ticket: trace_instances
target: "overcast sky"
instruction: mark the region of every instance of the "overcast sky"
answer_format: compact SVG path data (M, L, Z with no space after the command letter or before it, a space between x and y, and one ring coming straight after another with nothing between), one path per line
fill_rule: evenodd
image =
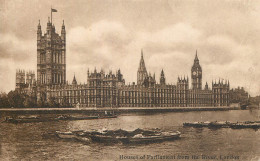
M164 69L167 83L175 84L178 76L190 76L196 49L198 54L203 71L203 87L207 81L211 85L212 80L229 79L231 87L244 86L252 96L259 95L260 91L260 61L260 1L252 0L217 1L207 0L196 1L174 0L94 0L54 0L47 0L43 1L37 0L0 0L0 91L7 92L15 88L15 71L19 68L36 70L36 35L38 22L40 18L43 32L47 31L46 26L51 6L59 11L53 14L53 22L59 34L61 30L62 21L64 18L67 34L67 80L71 83L74 72L78 81L82 83L87 81L87 69L94 70L95 66L99 71L102 67L106 72L120 68L127 83L136 81L141 49L143 49L145 61L148 72L155 73L157 82L159 81L160 71Z

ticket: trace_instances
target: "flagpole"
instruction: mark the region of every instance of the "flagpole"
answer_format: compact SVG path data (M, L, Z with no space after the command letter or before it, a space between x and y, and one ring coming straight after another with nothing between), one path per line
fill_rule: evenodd
M52 23L52 6L51 8L51 25Z

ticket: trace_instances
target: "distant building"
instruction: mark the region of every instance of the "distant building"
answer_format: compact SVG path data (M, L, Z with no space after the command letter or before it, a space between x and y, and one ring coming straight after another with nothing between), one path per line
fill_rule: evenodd
M119 68L114 74L111 70L107 75L102 69L99 73L95 68L93 72L87 71L87 83L81 84L78 83L74 74L72 84L68 84L66 80L66 34L64 22L63 23L60 35L56 33L54 24L48 21L47 26L46 33L42 36L41 26L39 21L37 33L37 87L33 89L37 94L37 101L42 101L49 102L50 100L54 100L58 103L64 106L83 107L185 107L214 106L218 107L223 106L228 106L230 102L229 91L229 81L212 82L212 89L210 89L207 82L206 83L204 89L202 89L202 69L200 65L198 55L196 50L194 62L191 68L191 88L189 88L189 77L178 77L177 83L173 85L168 83L163 68L160 74L159 83L156 82L155 74L148 73L145 64L143 49L141 52L141 57L137 73L137 83L126 85L121 72ZM16 90L24 89L24 82L25 74L19 71L17 74ZM28 82L32 82L30 75L28 76Z
M246 104L248 104L249 96L248 92L246 92L242 86L241 88L239 87L237 88L231 89L230 92L230 102L233 103L240 103L241 105Z

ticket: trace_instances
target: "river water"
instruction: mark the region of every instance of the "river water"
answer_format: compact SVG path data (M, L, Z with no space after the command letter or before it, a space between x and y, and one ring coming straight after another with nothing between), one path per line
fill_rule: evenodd
M231 111L221 111L183 112L168 113L148 114L121 114L118 118L108 119L68 121L33 123L18 124L18 125L7 123L0 123L0 160L87 160L85 161L96 160L110 161L119 160L154 160L159 160L155 157L163 156L168 158L160 160L238 160L244 161L249 160L260 160L260 130L246 129L233 129L225 128L219 129L197 128L192 128L182 127L183 122L206 121L240 121L259 120L260 114L259 110L235 110ZM142 128L146 129L155 128L159 128L165 130L179 130L182 134L181 139L159 143L155 143L142 145L120 145L122 144L108 145L95 143L85 144L78 142L65 141L53 138L45 138L41 135L46 132L79 130L96 129L103 129L101 128L114 129L118 129L133 130L137 128Z

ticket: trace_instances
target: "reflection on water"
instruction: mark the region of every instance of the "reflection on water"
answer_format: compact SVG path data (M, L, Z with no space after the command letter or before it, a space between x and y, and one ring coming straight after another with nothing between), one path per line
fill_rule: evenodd
M230 121L234 122L238 121L259 120L259 110L251 111L245 110L243 111L219 111L215 112L211 111L201 112L163 113L152 115L134 115L132 114L122 115L117 118L107 119L71 121L49 122L21 124L16 125L14 124L0 123L0 157L4 160L72 160L119 160L119 155L135 156L152 155L173 155L177 156L208 155L229 155L233 155L240 156L240 160L248 160L260 158L260 130L244 129L235 130L227 128L218 129L198 128L182 128L183 122L204 121ZM66 131L78 130L103 129L101 128L114 129L118 129L133 130L137 128L147 129L158 128L165 130L179 130L182 134L182 138L178 140L144 145L132 145L130 146L117 144L115 145L106 145L95 143L87 145L77 142L72 142L59 140L52 138L47 139L42 137L43 132Z

